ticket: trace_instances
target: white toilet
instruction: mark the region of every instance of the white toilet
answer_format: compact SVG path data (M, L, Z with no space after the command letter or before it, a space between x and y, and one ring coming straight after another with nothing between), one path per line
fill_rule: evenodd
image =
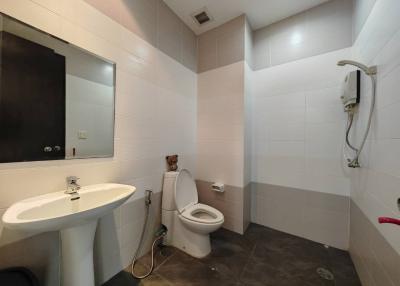
M209 234L221 227L224 221L224 217L222 213L216 209L206 205L198 203L198 195L196 185L192 176L188 170L184 169L179 172L166 172L164 176L162 204L162 223L167 227L168 231L164 241L165 244L174 246L194 257L200 258L208 255L211 251L210 239Z

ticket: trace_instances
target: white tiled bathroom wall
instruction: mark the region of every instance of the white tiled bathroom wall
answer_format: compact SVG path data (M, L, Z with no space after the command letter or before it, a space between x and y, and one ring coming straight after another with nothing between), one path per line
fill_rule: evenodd
M109 216L100 221L97 238L99 244L97 257L100 273L97 278L99 283L107 279L127 265L137 245L137 239L141 230L144 212L133 212L139 206L134 203L144 196L144 188L151 188L157 193L161 192L162 177L165 167L165 154L180 153L180 166L191 169L195 168L196 109L197 77L195 73L161 52L133 33L81 0L63 0L57 1L35 0L23 0L19 1L5 0L0 2L0 11L6 14L116 63L116 74L115 153L114 158L42 162L34 162L3 164L0 167L0 214L13 203L24 198L64 189L66 175L79 175L81 185L106 182L114 182L132 184L139 189L128 202ZM0 241L4 245L21 238L21 236L3 229ZM101 242L102 234L108 237L107 247Z
M354 43L352 57L357 60L367 65L378 65L376 103L369 137L360 160L362 168L351 171L351 197L352 201L350 251L361 279L365 285L385 285L392 286L400 284L400 276L398 270L398 266L400 262L400 234L397 226L384 224L380 225L377 219L381 216L400 218L400 212L397 201L400 196L400 130L399 126L400 114L400 24L399 14L400 8L400 2L395 0L377 0L371 9L370 13L365 14L362 6L356 6L355 16L363 15L364 23ZM355 131L352 135L354 142L360 142L361 138L366 127L371 96L371 83L367 77L363 77L362 92L360 111L356 119ZM356 23L362 21L356 18Z
M201 201L222 211L225 217L224 227L243 234L243 198L244 174L244 60L235 63L203 72L198 75L198 98L197 157L196 178L199 182L198 187ZM226 184L226 192L222 194L217 194L211 190L210 186L214 181Z
M337 61L351 56L351 49L348 48L284 64L253 72L252 111L252 159L252 221L294 234L344 249L348 247L349 204L350 184L347 168L343 166L341 152L344 138L345 116L340 98L340 87L346 71L336 65Z
M336 66L337 61L351 56L352 35L352 1L333 0L253 32L253 72L251 76L251 162L251 221L336 247L347 249L349 240L350 184L347 167L343 167L341 153L346 119L340 99L340 89L346 70Z
M342 165L341 154L342 140L344 135L345 115L340 98L340 88L346 72L336 65L337 61L351 56L350 48L324 54L253 72L253 103L252 134L253 138L252 177L253 182L273 184L347 196L349 195L349 180Z

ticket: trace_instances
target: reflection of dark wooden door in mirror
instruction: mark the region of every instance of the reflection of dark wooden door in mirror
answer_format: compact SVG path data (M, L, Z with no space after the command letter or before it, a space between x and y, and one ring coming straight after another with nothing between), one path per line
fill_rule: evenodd
M55 53L53 50L6 32L0 32L0 158L0 162L9 162L64 159L65 155L65 57Z

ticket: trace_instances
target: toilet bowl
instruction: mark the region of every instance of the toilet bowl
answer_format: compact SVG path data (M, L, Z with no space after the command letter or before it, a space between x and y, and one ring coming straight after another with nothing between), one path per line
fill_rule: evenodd
M221 227L224 221L223 213L212 207L198 202L198 195L195 181L188 170L184 169L179 172L167 172L164 176L162 207L162 223L167 227L168 232L164 242L178 248L192 256L200 258L208 255L211 251L211 247L209 234Z

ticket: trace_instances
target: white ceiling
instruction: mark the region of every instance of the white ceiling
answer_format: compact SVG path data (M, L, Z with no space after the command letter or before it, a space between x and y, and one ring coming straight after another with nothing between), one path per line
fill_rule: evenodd
M257 29L278 21L303 11L330 0L163 0L196 34L200 34L204 32L220 25L244 13L246 14L253 29ZM198 11L206 7L213 18L213 21L201 27L193 21L192 14Z

